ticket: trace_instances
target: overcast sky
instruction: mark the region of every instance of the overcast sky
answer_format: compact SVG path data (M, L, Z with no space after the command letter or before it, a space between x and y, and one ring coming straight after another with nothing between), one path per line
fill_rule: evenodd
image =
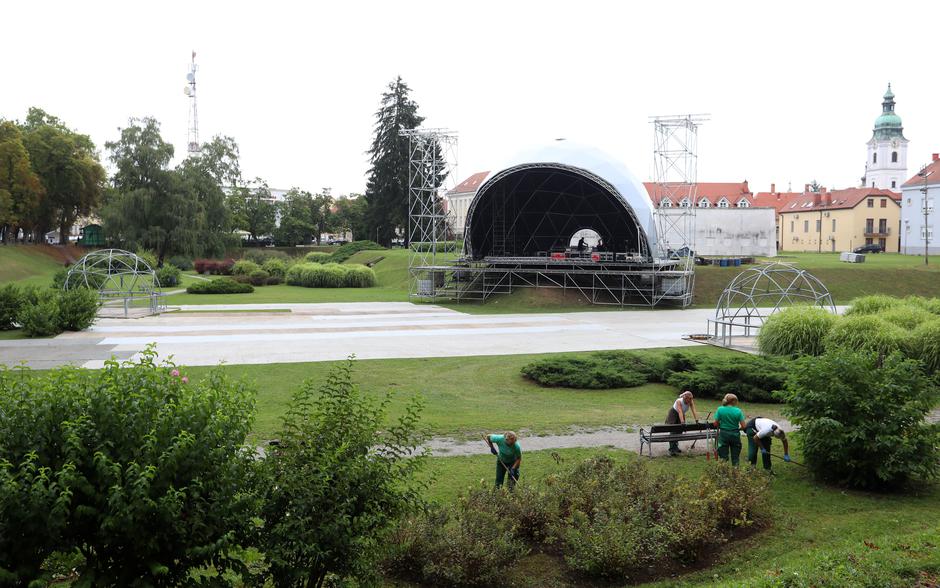
M233 135L241 147L243 173L266 179L272 187L333 188L334 193L363 192L375 111L382 91L399 74L411 87L427 126L446 127L459 132L459 178L493 167L518 150L562 136L596 146L623 161L642 181L652 173L652 114L710 113L699 135L699 181L749 181L753 191L801 186L814 179L831 188L856 186L864 171L865 149L888 82L892 83L909 146L908 167L911 175L940 148L940 45L931 30L940 15L940 2L761 2L411 1L295 3L279 2L6 2L2 11L0 117L22 120L31 104L44 108L103 146L130 117L154 116L161 122L164 138L176 145L178 159L185 153L188 104L183 91L191 50L197 51L200 136L205 141L215 134Z

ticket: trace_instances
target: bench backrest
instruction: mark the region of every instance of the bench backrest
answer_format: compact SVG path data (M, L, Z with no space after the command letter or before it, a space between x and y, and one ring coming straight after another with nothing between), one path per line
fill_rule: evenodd
M700 431L709 430L714 428L713 423L688 423L684 424L668 424L652 425L650 429L650 433L678 433Z

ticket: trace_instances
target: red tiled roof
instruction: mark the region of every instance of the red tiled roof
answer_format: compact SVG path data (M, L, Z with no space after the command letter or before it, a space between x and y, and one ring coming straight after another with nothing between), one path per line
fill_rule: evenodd
M471 193L476 192L482 182L490 172L488 171L484 171L473 174L469 177L456 186L456 187L448 192L448 194L452 194Z
M933 174L927 178L927 185L935 185L940 184L940 160L935 160L922 171ZM909 179L900 187L919 186L924 186L924 179L916 174Z
M747 197L749 204L753 205L753 195L749 190L747 181L737 183L699 183L695 185L695 206L703 198L707 199L712 207L717 207L718 202L723 198L729 201L730 206L736 206L740 199ZM667 193L659 184L648 182L643 183L655 206L659 206L660 202ZM689 194L689 186L684 185L675 190L669 190L668 194L674 195L671 199L674 207L678 206L679 202Z
M754 195L753 207L760 207L775 208L777 215L787 204L800 197L804 194L801 192L760 192Z
M778 212L782 214L804 212L808 210L826 210L855 208L864 200L869 197L888 197L898 205L900 200L900 194L887 189L865 188L847 188L849 189L834 190L822 193L804 193L793 199ZM831 204L826 203L831 199Z

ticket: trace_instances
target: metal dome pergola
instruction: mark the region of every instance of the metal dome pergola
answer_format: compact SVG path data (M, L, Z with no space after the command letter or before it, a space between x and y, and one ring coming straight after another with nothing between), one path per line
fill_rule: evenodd
M818 306L836 314L836 309L829 291L820 280L808 272L790 264L776 262L747 269L736 276L722 292L717 305L714 318L709 319L709 330L714 340L725 346L730 346L734 335L748 337L762 326L766 318L784 308L796 305Z
M118 249L106 249L91 252L81 258L69 269L64 282L64 288L86 287L97 291L101 302L100 316L144 316L159 313L165 308L160 302L160 284L155 272L145 260L131 252Z

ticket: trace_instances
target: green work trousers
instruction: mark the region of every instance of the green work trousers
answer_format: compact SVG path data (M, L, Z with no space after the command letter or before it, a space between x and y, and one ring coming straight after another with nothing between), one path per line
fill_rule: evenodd
M718 445L717 451L719 458L727 461L730 459L732 466L738 466L742 449L742 444L740 438L740 434L738 430L731 431L729 430L719 430Z
M756 434L756 429L752 427L748 427L744 430L748 441L748 461L752 466L756 466L757 460L757 455L761 448L765 449L766 453L762 452L762 462L764 470L771 470L772 466L770 453L772 440L769 436L764 438L760 439L760 445L753 439Z

